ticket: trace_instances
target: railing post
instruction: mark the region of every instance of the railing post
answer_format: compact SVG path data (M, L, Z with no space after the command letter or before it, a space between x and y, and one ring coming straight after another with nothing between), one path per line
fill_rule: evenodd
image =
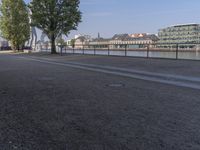
M149 58L149 53L150 47L148 43L147 48L147 58Z
M108 56L110 56L110 49L108 45Z
M60 48L60 54L62 57L62 45Z
M176 61L178 58L179 46L180 45L176 44Z
M127 55L127 45L125 45L125 58Z
M75 54L75 50L73 45L73 54Z
M83 56L85 54L84 49L84 44L83 46L83 50L82 48L83 52Z
M94 45L94 55L96 55L96 47Z

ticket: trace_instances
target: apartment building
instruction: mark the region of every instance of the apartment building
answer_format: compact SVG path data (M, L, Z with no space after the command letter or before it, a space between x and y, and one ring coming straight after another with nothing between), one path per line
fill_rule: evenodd
M192 48L200 44L200 25L198 24L186 24L182 25L178 25L169 27L162 29L160 29L158 35L159 41L157 42L160 47L163 47L168 48L174 46L175 44L179 44L180 47L185 48Z

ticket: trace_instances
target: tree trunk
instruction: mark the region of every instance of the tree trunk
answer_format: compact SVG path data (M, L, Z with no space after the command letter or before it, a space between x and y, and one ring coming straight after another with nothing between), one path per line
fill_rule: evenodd
M57 54L56 50L55 41L55 35L53 33L51 36L51 54Z

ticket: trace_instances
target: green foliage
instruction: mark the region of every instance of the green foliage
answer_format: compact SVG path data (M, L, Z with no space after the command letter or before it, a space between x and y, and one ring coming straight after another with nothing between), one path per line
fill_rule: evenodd
M55 46L55 39L63 34L67 36L70 32L72 30L76 30L79 22L81 22L81 12L79 11L79 7L80 1L78 0L33 0L30 4L30 8L32 12L31 18L32 16L33 25L37 27L43 31L48 37L51 41L52 47L51 51L52 53L56 53Z
M74 48L76 40L77 39L71 39L70 44L73 48Z
M66 45L66 44L63 38L61 37L60 37L56 39L56 43L59 45Z
M28 12L26 5L23 0L2 0L0 7L0 27L1 35L11 43L12 47L14 50L18 50L22 48L27 40L29 39L30 35L30 28Z

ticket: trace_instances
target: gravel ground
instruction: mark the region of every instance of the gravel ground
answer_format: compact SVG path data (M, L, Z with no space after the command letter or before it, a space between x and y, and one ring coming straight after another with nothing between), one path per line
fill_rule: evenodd
M77 69L56 65L52 65L23 59L19 56L31 56L29 55L10 55L0 54L0 121L0 150L101 150L200 150L200 91L192 89L135 79ZM193 61L155 60L132 58L109 57L75 56L70 55L65 57L33 54L32 56L40 58L50 58L60 62L67 61L81 62L95 64L129 67L144 70L150 70L158 72L169 72L175 74L199 76L199 68L200 62ZM123 86L114 86L120 84Z

